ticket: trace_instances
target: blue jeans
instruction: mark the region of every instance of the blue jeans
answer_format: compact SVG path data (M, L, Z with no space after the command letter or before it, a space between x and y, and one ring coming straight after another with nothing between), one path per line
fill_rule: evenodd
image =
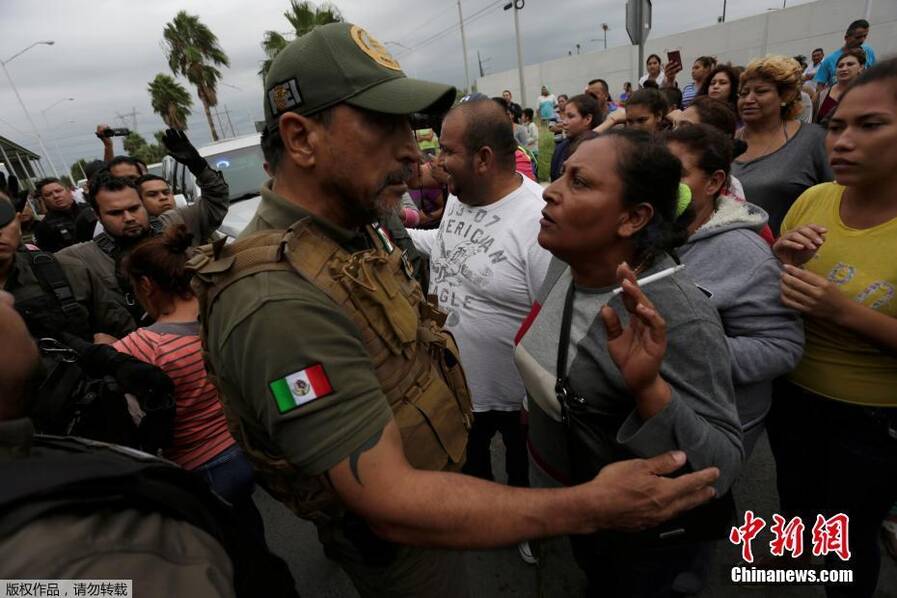
M264 543L264 524L261 516L252 498L255 485L252 465L239 446L235 444L194 470L194 473L203 477L215 493L232 505L235 513L246 521Z

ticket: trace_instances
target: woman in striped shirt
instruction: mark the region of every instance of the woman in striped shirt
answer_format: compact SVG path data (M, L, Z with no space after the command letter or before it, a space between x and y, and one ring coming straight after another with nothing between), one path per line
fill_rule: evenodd
M137 330L114 344L114 348L160 368L170 377L175 386L176 414L172 447L164 450L164 456L175 463L204 477L215 492L230 503L263 535L263 522L251 497L254 487L252 466L229 432L223 409L216 389L209 379L203 361L198 319L198 304L190 285L191 275L185 268L192 236L183 225L167 228L164 234L152 238L138 245L125 259L123 265L132 283L137 299L156 323Z

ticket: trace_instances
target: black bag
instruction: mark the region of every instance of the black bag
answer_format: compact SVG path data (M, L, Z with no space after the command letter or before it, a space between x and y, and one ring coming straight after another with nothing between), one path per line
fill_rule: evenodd
M41 351L44 374L29 406L29 415L38 431L42 433L81 437L139 449L152 454L172 444L175 409L173 397L165 397L155 405L141 404L145 414L138 427L129 413L127 399L112 376L90 377L79 364L77 352L54 339L42 338L38 344Z
M259 596L298 597L292 576L285 562L271 552L248 523L237 517L229 506L214 494L203 479L166 461L118 447L75 438L35 435L29 458L0 460L0 536L7 536L42 517L60 513L77 513L122 509L138 509L185 521L206 532L218 541L230 557L234 573L234 586L238 597L255 598Z
M587 402L572 389L566 375L572 318L574 286L571 281L565 301L557 359L557 378L555 390L561 409L571 467L571 483L578 484L590 481L608 464L634 457L616 443L616 434L628 415L628 411L613 412L599 409ZM604 531L587 536L579 536L574 539L574 546L599 554L622 550L664 547L719 540L726 537L735 520L735 506L731 491L656 527L639 532L620 532ZM691 467L687 464L677 475L691 472Z

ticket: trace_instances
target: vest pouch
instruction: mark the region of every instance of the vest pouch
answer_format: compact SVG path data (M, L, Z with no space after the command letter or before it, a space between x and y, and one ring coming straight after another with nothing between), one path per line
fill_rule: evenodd
M467 437L467 426L465 414L459 409L451 391L442 379L433 371L426 377L423 386L415 386L407 393L403 402L394 407L394 416L401 433L404 446L414 448L413 452L406 452L409 463L416 468L435 471L446 469L446 465L455 464L448 469L459 469L463 463L466 451Z
M400 290L395 278L400 272L392 270L397 266L401 268L400 256L385 257L371 252L362 252L353 255L351 259L342 269L340 279L354 305L393 354L399 355L406 346L417 339L418 319L417 311Z
M256 481L277 500L281 502L298 516L316 523L329 520L328 512L333 510L337 500L320 476L313 477L301 475L292 464L284 456L265 449L262 443L256 441L241 419L230 407L224 393L219 393L229 431L253 465ZM217 380L213 380L217 387Z
M420 332L422 342L428 346L434 362L438 365L441 376L455 400L464 417L466 428L468 432L472 424L471 414L472 410L472 401L463 368L460 362L460 352L451 333L447 330L436 327L431 323L421 327Z

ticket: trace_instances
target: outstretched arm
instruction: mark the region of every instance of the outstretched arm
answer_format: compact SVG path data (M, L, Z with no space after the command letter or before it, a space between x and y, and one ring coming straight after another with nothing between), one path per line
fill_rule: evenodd
M652 459L624 461L605 467L593 481L576 487L560 489L530 489L510 487L459 474L417 470L411 467L404 456L400 435L395 422L391 422L371 442L327 473L337 493L347 507L367 520L375 532L387 539L404 544L462 548L476 548L509 545L526 539L567 534L584 534L607 528L637 530L652 527L682 511L698 505L714 495L711 485L718 474L718 470L710 469L672 479L663 476L680 468L686 462L684 453L667 453Z

